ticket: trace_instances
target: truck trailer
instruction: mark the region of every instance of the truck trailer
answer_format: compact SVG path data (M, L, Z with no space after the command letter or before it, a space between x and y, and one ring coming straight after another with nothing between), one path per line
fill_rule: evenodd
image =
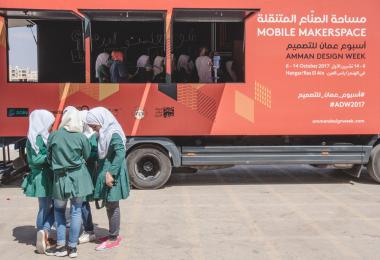
M358 177L364 166L375 181L380 182L380 122L378 118L380 107L378 99L380 76L380 59L379 2L374 0L335 0L331 1L301 0L254 0L182 1L178 0L136 1L92 1L88 0L42 1L2 0L0 4L0 137L4 144L27 135L28 115L35 109L44 108L55 114L58 122L65 106L71 105L83 110L103 105L112 112L121 124L127 136L126 161L133 186L142 189L154 189L162 187L168 180L173 169L194 169L238 165L301 164L348 169ZM140 68L136 62L141 55L148 55L155 72L155 57L163 57L162 78L115 83L99 83L94 62L100 53L120 51L124 54L124 62L131 74L139 73ZM21 36L16 44L12 35L21 27L33 36L37 69L29 78L16 75L13 62L15 53L29 49L15 46L23 41ZM184 77L183 69L178 63L180 56L185 54L194 64L200 47L206 47L210 52L212 82L201 82L194 67L190 77Z

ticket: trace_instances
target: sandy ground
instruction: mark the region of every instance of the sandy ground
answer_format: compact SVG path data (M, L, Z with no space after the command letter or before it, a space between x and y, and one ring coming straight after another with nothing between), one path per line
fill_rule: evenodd
M124 239L121 247L107 252L96 252L94 242L78 246L79 259L219 259L379 259L380 249L380 188L365 174L361 179L355 179L336 170L328 170L316 169L310 166L244 166L220 170L204 171L194 174L174 174L164 189L150 191L132 190L130 198L121 203L122 221L121 233ZM35 232L34 225L38 202L32 198L26 198L17 186L1 186L0 191L0 259L56 259L34 253ZM105 210L97 210L93 208L94 220L97 226L97 236L106 235L108 226Z

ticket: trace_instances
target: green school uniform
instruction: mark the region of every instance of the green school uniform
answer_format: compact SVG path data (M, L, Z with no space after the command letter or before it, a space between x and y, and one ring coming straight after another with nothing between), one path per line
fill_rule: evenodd
M110 143L107 154L105 158L98 161L98 171L94 195L94 199L98 200L109 201L118 201L122 199L126 199L129 195L130 186L129 185L128 172L126 166L125 157L126 151L123 142L121 138L118 134L113 134ZM110 172L115 180L115 185L111 188L106 185L105 180L105 176L106 172Z
M53 183L52 196L54 199L65 200L76 197L83 198L93 193L93 184L88 170L85 161L89 158L91 150L90 144L87 138L81 133L72 133L61 127L59 130L51 134L50 135L48 141L48 159L51 164L54 178Z
M89 158L88 158L86 163L88 171L89 171L94 187L96 182L97 161L98 157L97 144L97 138L95 133L88 138L89 143L90 141L91 150ZM93 194L91 194L87 196L86 200L88 201L92 201L93 199Z
M26 144L27 160L30 170L30 174L25 177L21 186L24 191L24 194L29 197L51 197L52 187L53 174L47 162L47 151L45 143L44 143L42 138L39 134L36 139L36 143L39 148L39 153L37 154L28 139Z
M98 158L97 143L97 139L96 134L92 134L88 140L90 144L91 150L89 158L87 160L87 167L90 173L92 179L95 184L96 176L96 166Z

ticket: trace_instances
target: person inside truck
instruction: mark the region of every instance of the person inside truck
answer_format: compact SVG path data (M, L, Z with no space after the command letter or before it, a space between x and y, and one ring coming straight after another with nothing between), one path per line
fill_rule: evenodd
M129 195L129 182L128 173L125 160L126 148L126 138L121 126L110 111L103 107L98 107L90 110L87 115L86 122L92 129L98 133L98 168L94 194L94 198L97 204L97 208L101 208L105 205L109 223L109 236L99 239L103 242L95 249L100 251L114 248L119 246L121 242L121 237L119 236L120 228L120 213L119 200L126 199ZM98 205L99 200L102 200L102 206Z
M158 53L155 57L154 59L153 66L153 78L152 82L158 83L165 82L165 73L164 69L165 61L165 57L163 57L162 53Z
M53 179L52 196L54 199L54 214L57 225L57 245L46 250L45 254L51 256L61 256L77 257L77 247L82 219L82 207L84 198L92 194L94 189L91 177L86 166L86 160L90 157L91 148L90 144L83 132L83 124L78 110L72 109L64 113L58 130L49 135L47 146L47 157L53 171ZM71 202L71 208L70 212L71 218L68 246L66 248L66 206L69 199Z
M111 60L110 71L110 79L111 83L122 83L129 82L129 76L127 68L124 62L124 56L123 52L119 51L112 51L111 56L112 62Z
M212 73L212 61L210 57L209 56L209 52L207 48L205 47L201 47L199 51L199 57L196 59L195 64L197 71L200 83L211 83L213 82Z
M138 83L151 82L153 78L153 69L150 61L150 57L148 55L142 54L138 59L136 65L137 69L133 78L133 81Z
M98 79L100 83L109 82L110 82L110 56L107 52L103 52L99 54L96 60L95 67L96 78Z
M193 77L195 67L194 64L192 57L192 48L189 46L186 52L183 53L179 56L177 64L177 73L178 81L181 82L193 82L194 75Z
M225 64L225 68L227 73L226 82L235 82L237 81L237 77L236 73L234 69L234 61L232 60L228 60Z
M48 239L50 230L54 223L54 214L53 201L51 197L52 186L53 184L52 173L47 161L47 140L53 124L55 120L54 116L50 111L40 109L42 110L34 110L29 117L29 130L28 130L26 147L27 161L31 172L25 177L21 186L26 196L38 198L39 209L36 220L37 231L36 248L37 252L41 254L45 254L46 247L50 244Z

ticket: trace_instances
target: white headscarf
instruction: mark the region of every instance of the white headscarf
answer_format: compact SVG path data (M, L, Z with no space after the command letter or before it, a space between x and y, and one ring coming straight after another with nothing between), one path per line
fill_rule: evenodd
M76 107L72 106L68 106L66 107L65 107L62 114L65 114L67 111L74 110L78 111Z
M185 73L191 74L194 69L194 63L190 60L190 56L183 54L181 56L180 54L177 64L177 69L179 72L182 68L187 72Z
M54 115L50 112L46 110L40 109L37 110L35 110L30 114L29 119L28 139L33 149L36 153L37 155L39 152L39 148L36 143L37 136L40 134L46 146L49 134L49 130L53 124L55 120L55 119Z
M139 68L144 68L150 65L150 63L149 56L147 55L142 55L138 58L136 66Z
M155 76L163 72L164 70L164 66L163 68L164 64L165 58L161 56L156 56L153 63L153 71Z
M72 132L77 132L82 133L83 131L83 123L80 115L78 110L75 108L71 109L69 109L65 111L62 117L61 124L60 122L59 128L65 128L67 131Z
M102 53L100 53L97 57L95 64L95 68L96 78L99 78L98 72L98 68L102 65L104 65L108 67L108 60L110 59L110 55L108 53L104 52Z
M93 129L89 127L87 123L86 124L86 119L88 112L88 110L81 110L83 111L79 111L81 118L81 119L83 123L83 134L88 138L89 138L95 133Z
M116 133L122 138L125 147L126 142L126 138L124 132L122 128L116 119L111 112L107 109L103 107L97 107L90 110L87 115L86 119L86 123L90 125L97 125L101 126L99 133L98 146L98 153L100 160L106 157L111 140L113 134Z

